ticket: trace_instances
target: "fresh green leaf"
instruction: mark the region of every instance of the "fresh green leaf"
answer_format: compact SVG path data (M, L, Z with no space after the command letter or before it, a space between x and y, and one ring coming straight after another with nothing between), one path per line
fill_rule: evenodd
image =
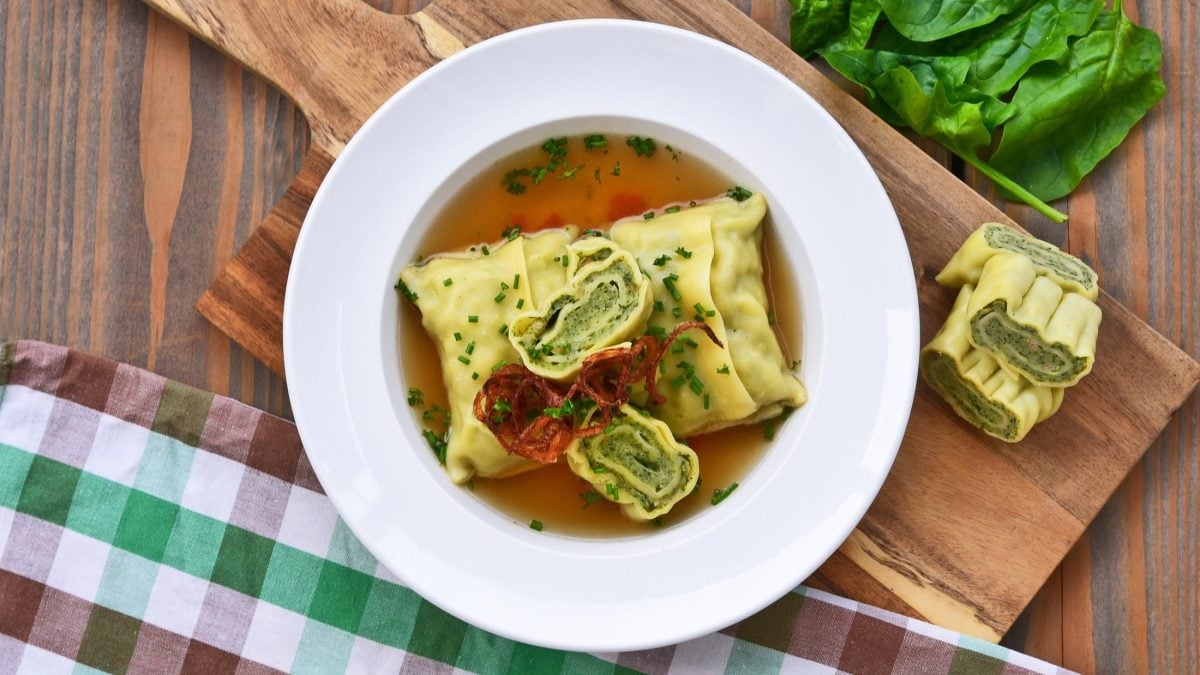
M790 0L793 10L790 20L790 44L792 49L802 56L807 57L832 39L849 22L849 0Z
M1122 142L1131 129L1166 92L1160 74L1162 47L1157 34L1132 23L1118 5L1114 10L1101 13L1092 32L1074 42L1066 64L1043 64L1023 78L1012 100L1019 112L1005 125L1001 141L990 161L995 169L1007 175L1042 199L1054 199L1066 195L1105 157Z
M914 41L929 42L945 38L992 22L1003 15L1013 13L1026 4L1026 0L879 0L883 13L900 34Z
M818 51L823 52L865 48L870 40L877 24L881 10L878 0L850 0L849 10L846 23L840 32L827 41Z

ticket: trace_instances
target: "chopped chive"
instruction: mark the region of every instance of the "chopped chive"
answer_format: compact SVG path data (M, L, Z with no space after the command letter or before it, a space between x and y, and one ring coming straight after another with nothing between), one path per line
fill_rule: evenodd
M692 257L693 253L684 247L680 246L674 251L685 259L689 259Z
M507 335L509 330L509 326L507 324L503 324L499 329L499 331L498 331L500 335Z
M452 285L454 283L453 282L452 278L445 278L442 283L444 287L448 287Z
M666 365L665 361L660 359L659 362L659 366L658 366L660 374L665 374L667 369L666 370Z
M409 388L407 400L409 406L424 405L424 397L423 393L420 389L413 387L415 388Z
M517 224L513 224L503 230L501 234L501 237L509 241L513 240L520 236L522 227Z
M491 371L493 374L503 367L509 363L502 359L492 366Z
M542 522L536 519L532 519L529 523L529 528L535 531L542 531L544 527Z
M645 213L644 212L643 217L646 221L647 220L653 219L655 215L653 211L649 211Z
M472 354L475 349L475 341L471 341L467 346L465 350L468 355Z
M663 254L653 260L653 265L658 266L664 266L667 262L671 260L671 255Z
M481 248L483 255L486 256L490 255L490 250L488 246L484 244Z
M640 157L651 157L656 149L656 144L653 139L645 137L633 136L629 136L626 141L627 145L634 149L636 155Z
M494 411L502 413L507 413L512 412L511 406L505 399L501 398L494 403L493 408Z
M401 293L403 297L404 297L411 302L416 303L419 299L419 295L411 290L405 283L403 280L398 280L394 288Z
M728 363L715 371L719 374L727 375L730 374L730 369Z
M469 365L471 363L470 359L466 356L462 355L457 356L457 360L465 365Z
M617 486L611 483L606 483L606 492L614 501L619 499L619 490Z
M513 289L518 289L520 284L520 273L514 275L512 286Z
M774 326L776 323L776 319L773 311L767 311L767 318L769 326Z
M538 165L533 168L531 175L532 182L536 185L543 181L549 172L549 168Z
M676 354L682 354L684 351L683 345L678 343L673 344L671 349L671 353Z
M505 282L500 282L500 290L507 290L509 289L509 285Z
M745 188L740 186L735 186L727 191L726 195L739 202L744 201L753 195L753 193Z
M505 293L501 292L496 296L494 298L494 302L499 303L503 302L506 297Z
M596 490L592 489L579 495L583 500L585 504L580 508L586 509L593 504L599 501L603 500L603 495Z
M677 318L681 318L682 314L682 309L677 306L672 308L672 313L673 317Z
M584 137L583 141L585 149L589 150L597 148L602 148L607 146L607 141L605 136L601 134L589 134Z
M611 173L612 176L621 176L621 165L620 161L616 161L612 170Z
M769 440L773 440L775 436L776 432L775 426L769 422L763 422L763 435L764 439Z
M687 345L689 347L693 349L698 349L699 343L689 336L684 335L680 337L680 341Z
M569 257L565 255L561 257L561 266L564 267L568 267L569 263Z
M687 381L687 377L680 375L671 380L670 386L677 389L682 387Z
M524 298L520 298L516 304L516 308L519 309L523 308L525 302Z
M705 311L705 317L714 317L716 316L716 312L714 309L710 309Z
M653 303L653 311L660 312L664 311L664 306L662 301L656 300Z
M679 278L677 274L672 273L663 279L663 283L672 297L677 302L681 300L681 295L676 287L675 283Z
M693 375L689 380L689 388L697 395L701 395L704 388L704 383L698 378Z
M469 315L468 318L468 322L471 323L478 323L478 316L476 315Z
M712 505L717 505L726 499L731 493L737 489L739 483L735 482L726 488L714 490L713 495L710 501Z
M703 408L707 411L710 407L710 396L707 392L703 396Z
M455 341L462 341L463 338L461 334L462 333L456 332L453 334Z
M478 380L479 378L479 373L477 372L472 372L472 380Z
M660 326L649 326L646 331L646 335L648 335L659 338L666 338L667 333L664 327Z
M677 206L672 206L665 209L665 213L670 214L676 213L680 211L680 207L676 205Z
M697 314L701 315L705 314L706 311L704 307L700 302L695 302L693 308Z

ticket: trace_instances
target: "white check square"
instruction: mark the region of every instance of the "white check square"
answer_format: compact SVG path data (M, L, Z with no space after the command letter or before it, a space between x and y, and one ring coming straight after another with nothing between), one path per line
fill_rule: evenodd
M245 642L242 647L241 656L285 672L290 670L302 636L307 619L303 616L264 601L258 601L256 605L252 621Z
M56 551L55 556L47 581L47 585L87 601L94 603L111 549L109 544L85 535L69 530L64 530Z
M200 615L209 584L209 582L164 565L160 566L151 591L144 615L144 621L183 636L192 635Z
M144 427L128 423L115 417L106 414L101 416L91 449L84 465L84 471L104 477L128 487L134 484L142 458L148 442L150 431Z
M228 522L232 512L245 469L245 465L204 450L196 449L188 478L180 502L183 507L223 522Z
M346 668L348 674L360 673L366 675L385 672L392 673L401 672L405 656L404 651L361 637L356 636Z
M38 452L44 437L53 406L56 399L52 396L20 385L8 385L3 391L3 406L0 406L0 443L33 453Z
M338 517L336 511L326 496L299 486L292 486L277 541L320 557L326 557L332 536L337 524Z

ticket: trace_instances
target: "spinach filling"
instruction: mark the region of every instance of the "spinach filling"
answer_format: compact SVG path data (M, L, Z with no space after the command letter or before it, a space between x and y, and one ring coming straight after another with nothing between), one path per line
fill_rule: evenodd
M690 481L692 466L687 456L662 447L653 431L626 417L617 421L612 429L602 434L582 440L580 448L594 473L600 474L621 494L628 494L637 500L646 511L653 511L671 502Z
M1025 255L1037 266L1050 270L1063 279L1077 283L1083 288L1090 291L1096 288L1097 279L1094 271L1077 259L1044 242L1028 238L1006 227L998 226L987 228L984 235L988 244L994 247Z
M525 341L523 345L531 361L546 364L571 363L582 358L617 327L627 322L638 309L641 298L637 288L639 272L622 260L618 260L613 265L588 274L576 284L577 292L558 297L552 304L545 324L534 341Z
M1014 322L1006 310L1006 301L996 300L981 309L971 320L972 339L977 346L990 350L1002 356L1004 361L1016 368L1031 374L1040 382L1068 382L1075 378L1087 365L1085 359L1074 356L1069 348L1061 343L1046 343L1034 328Z
M1014 439L1018 431L1019 422L1014 414L1006 407L990 400L981 393L975 385L962 378L953 359L941 353L932 353L925 356L925 371L928 381L934 389L948 401L960 416L992 433L1007 439Z

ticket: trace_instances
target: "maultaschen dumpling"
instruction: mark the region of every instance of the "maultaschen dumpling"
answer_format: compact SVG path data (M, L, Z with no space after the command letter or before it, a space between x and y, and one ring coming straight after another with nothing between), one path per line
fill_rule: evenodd
M420 311L424 327L437 346L442 366L443 380L449 397L450 425L445 464L451 479L461 484L477 474L486 477L501 477L542 466L506 452L489 430L473 416L472 407L477 394L497 364L520 362L520 356L507 339L509 327L519 314L547 298L538 296L548 289L558 289L566 282L567 270L557 258L577 233L576 228L563 228L518 237L483 252L484 246L470 252L437 255L403 269L399 277Z

